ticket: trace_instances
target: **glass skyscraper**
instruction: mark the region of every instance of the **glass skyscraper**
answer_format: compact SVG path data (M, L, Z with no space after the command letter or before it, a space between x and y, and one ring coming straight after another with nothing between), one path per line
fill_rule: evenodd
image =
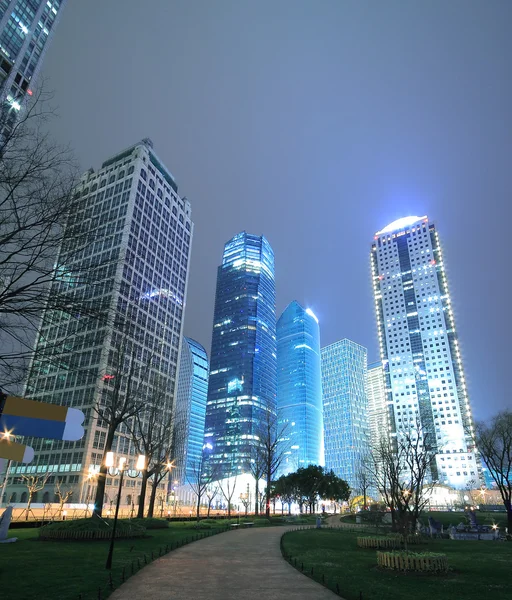
M41 63L56 25L60 16L65 0L0 0L0 103L7 101L7 107L12 109L15 113L19 111L26 95L32 95L32 87L40 69Z
M473 424L458 339L441 246L435 225L425 216L399 219L375 234L371 252L372 275L381 359L384 368L389 416L392 435L397 436L402 431L416 428L418 420L437 453L436 465L431 476L441 482L460 489L481 479L481 469L475 447Z
M367 381L367 349L349 339L344 339L322 348L321 353L324 428L325 464L327 470L333 470L336 475L347 481L352 489L358 489L356 475L361 461L369 449L369 430L367 417L368 405L366 385Z
M10 475L34 473L51 475L37 501L52 501L55 480L73 489L72 502L93 501L94 480L88 477L90 470L97 471L103 460L107 431L105 423L97 417L95 409L118 388L123 398L129 384L140 399L148 404L157 402L164 423L170 418L173 404L184 312L193 228L190 203L179 196L176 182L154 151L151 140L145 139L105 161L98 171L89 170L82 177L75 194L76 206L65 229L70 235L61 248L55 282L50 292L75 295L108 310L108 320L50 310L44 312L36 345L36 358L31 365L26 388L26 397L79 408L85 413L85 436L77 442L60 442L35 438L27 442L35 449L35 459L29 466L14 466ZM112 450L127 459L128 475L133 470L137 453L129 429L122 423L115 433ZM128 476L121 501L123 505L136 503L141 481ZM115 477L106 476L106 500L116 497L118 486ZM11 477L7 498L14 492L20 502L25 488ZM94 282L75 280L73 274L94 272ZM71 233L74 228L91 235L74 237ZM53 348L57 349L58 360L52 356Z
M277 321L277 408L280 427L284 427L284 437L286 441L285 458L280 468L280 474L286 474L311 464L323 466L323 418L320 347L320 336L318 320L310 309L304 309L298 302L292 301Z
M210 365L210 371L205 431L205 450L210 466L215 468L219 477L228 477L235 474L249 472L253 445L258 444L261 427L276 410L276 327L274 261L273 251L266 238L241 232L225 244L222 265L218 268Z
M194 480L194 476L201 462L203 447L209 368L207 353L203 346L193 339L184 337L181 352L178 378L174 430L174 443L176 467L171 476L182 485Z

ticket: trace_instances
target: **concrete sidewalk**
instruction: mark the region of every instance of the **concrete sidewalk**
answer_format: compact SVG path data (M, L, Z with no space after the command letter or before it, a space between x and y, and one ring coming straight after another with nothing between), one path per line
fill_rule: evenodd
M227 532L192 543L172 552L150 564L131 578L109 597L113 600L292 600L331 600L339 596L300 573L283 559L280 550L280 538L290 527L263 527Z

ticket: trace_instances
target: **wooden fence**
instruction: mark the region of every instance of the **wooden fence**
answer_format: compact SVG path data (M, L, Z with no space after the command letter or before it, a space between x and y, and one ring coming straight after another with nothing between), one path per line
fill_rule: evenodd
M377 558L378 566L390 569L405 571L419 571L446 572L448 569L448 563L446 555L439 554L433 555L410 554L403 552L377 552Z

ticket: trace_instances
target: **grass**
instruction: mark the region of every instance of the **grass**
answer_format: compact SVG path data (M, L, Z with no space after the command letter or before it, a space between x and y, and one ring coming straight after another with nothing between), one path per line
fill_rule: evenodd
M364 600L433 600L450 600L457 598L468 600L479 600L483 597L491 597L495 600L503 600L510 598L509 580L512 557L512 543L502 542L431 540L422 548L427 552L446 554L451 571L447 575L406 574L376 569L376 550L358 548L356 542L358 534L341 530L322 530L311 529L284 534L282 545L284 554L291 557L299 570L304 564L304 572L310 574L313 567L315 580L322 580L322 572L326 582L333 590L339 585L340 594L347 600L358 600L361 591Z
M51 541L43 542L38 540L38 529L11 529L8 537L17 537L19 542L0 545L0 566L1 598L5 600L19 598L25 600L78 600L80 593L83 600L95 600L98 596L98 587L102 588L101 598L105 598L110 592L108 582L108 572L105 567L110 541L70 542ZM116 540L113 558L112 576L115 588L121 583L121 571L126 566L126 576L130 574L132 560L136 569L138 560L144 566L144 554L150 562L151 552L158 556L159 548L183 543L197 535L208 535L226 526L223 521L211 525L211 530L207 531L196 530L194 522L173 523L166 529L148 529L148 537L128 540Z

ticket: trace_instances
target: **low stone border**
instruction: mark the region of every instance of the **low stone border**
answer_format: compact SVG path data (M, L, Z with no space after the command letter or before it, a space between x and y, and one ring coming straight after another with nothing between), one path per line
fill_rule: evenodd
M377 558L378 566L389 569L405 571L442 572L448 572L448 563L446 555L432 553L426 554L402 552L377 552Z

